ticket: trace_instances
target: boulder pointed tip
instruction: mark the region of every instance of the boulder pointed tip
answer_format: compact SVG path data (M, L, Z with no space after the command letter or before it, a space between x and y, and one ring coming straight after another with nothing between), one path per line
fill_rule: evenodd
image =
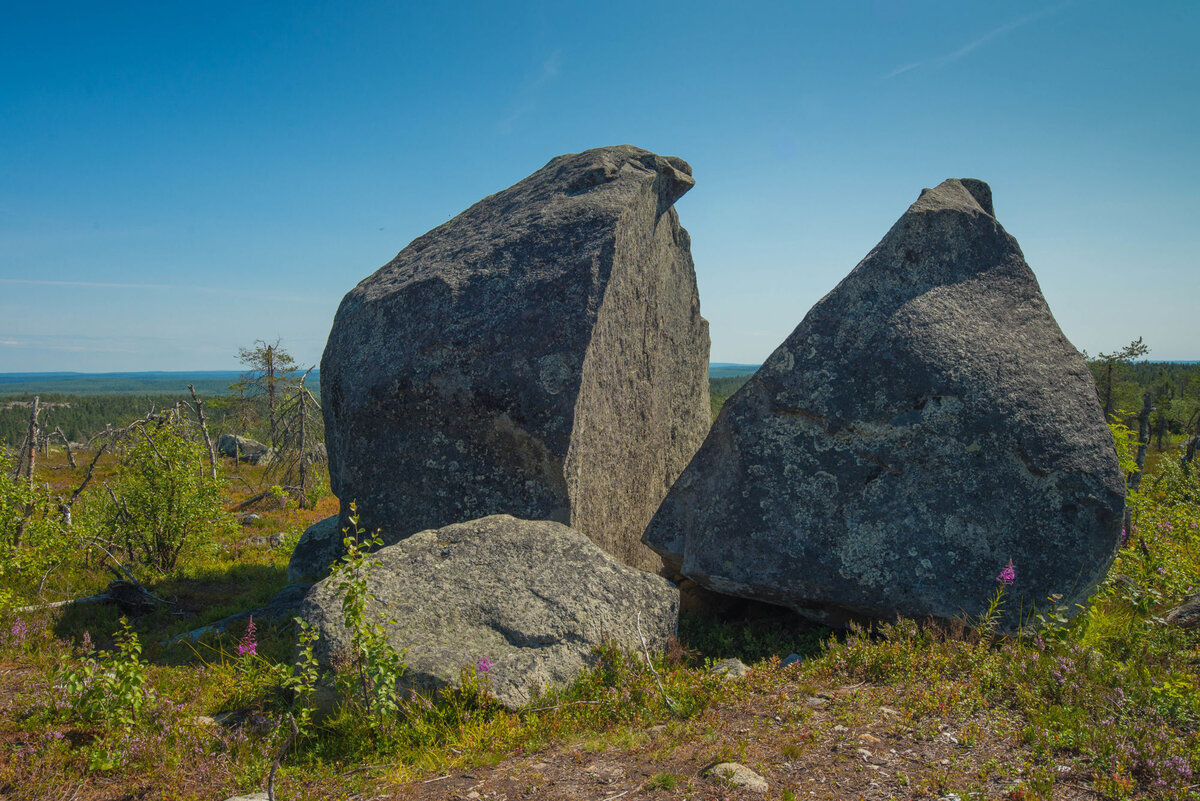
M981 180L973 178L962 178L957 180L979 204L984 211L990 216L995 216L990 186L985 182Z
M923 189L918 199L909 210L915 212L945 210L953 210L970 213L981 211L991 217L995 217L991 190L988 184L981 180L972 178L946 179L932 189L928 188Z

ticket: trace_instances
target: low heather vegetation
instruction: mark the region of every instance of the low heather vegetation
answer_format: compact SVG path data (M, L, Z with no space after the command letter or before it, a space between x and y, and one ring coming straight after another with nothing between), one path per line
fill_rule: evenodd
M684 613L677 642L664 655L600 648L591 668L566 687L552 688L521 709L506 710L489 694L489 653L461 666L459 683L436 694L395 690L407 655L380 638L360 572L369 534L354 532L337 575L345 594L343 610L356 646L337 674L340 702L323 701L312 653L314 635L289 621L244 620L194 639L186 634L230 614L261 605L284 585L289 551L306 525L336 512L337 500L327 495L301 509L283 488L264 492L264 469L210 457L192 416L166 413L142 421L102 453L79 453L75 468L53 447L38 461L32 481L7 460L0 470L0 796L18 798L222 799L271 787L278 798L542 796L576 798L742 797L706 772L716 762L739 761L766 777L769 798L1200 798L1200 633L1167 620L1169 611L1200 590L1200 471L1183 463L1168 430L1162 450L1150 449L1118 560L1089 606L1071 620L1053 598L1027 617L1030 628L1012 637L997 634L993 622L1022 578L1022 564L997 565L991 613L946 627L903 621L836 633L807 624L781 609L731 602L718 613ZM119 603L47 604L104 592L116 577L145 591ZM1126 470L1137 471L1137 433L1116 426ZM731 656L751 665L746 677L729 679L707 668Z

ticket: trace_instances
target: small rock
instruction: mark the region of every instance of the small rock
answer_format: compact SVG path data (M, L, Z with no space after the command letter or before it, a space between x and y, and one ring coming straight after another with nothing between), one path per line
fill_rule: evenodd
M900 715L899 711L887 706L879 706L879 710L885 714L892 715Z
M1187 629L1200 628L1200 593L1187 595L1182 604L1169 611L1164 618L1165 623Z
M225 801L268 801L269 797L267 792L259 792L248 795L241 795L229 798Z
M857 749L857 753L865 759L869 759L872 758L873 754L869 749L863 748Z
M839 724L832 727L832 731L836 732L841 733L848 731L847 727L843 725Z
M749 671L749 667L736 658L729 658L715 664L709 669L709 672L722 675L727 679L732 679L744 677Z
M814 709L824 708L828 703L827 699L815 696L812 696L805 699L806 705Z
M726 782L733 787L743 787L751 791L765 794L768 789L768 784L765 778L742 764L734 762L728 762L719 764L710 769L709 774Z
M868 733L863 733L865 734L860 735L859 739L864 742L872 744L876 744L880 742L880 739Z
M254 513L250 513L242 517L241 521L243 525L249 525L254 523L261 519L261 515Z
M781 668L785 668L793 664L800 662L802 659L799 654L793 653L787 656L781 661L780 666Z

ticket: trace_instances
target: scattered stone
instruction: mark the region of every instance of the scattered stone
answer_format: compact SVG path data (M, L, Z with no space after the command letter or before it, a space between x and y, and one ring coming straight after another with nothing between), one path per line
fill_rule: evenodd
M219 455L230 458L237 458L241 461L260 466L268 466L273 463L276 457L275 451L266 445L253 439L230 434L223 434L218 438L217 449Z
M1200 628L1200 592L1186 596L1184 602L1167 613L1164 618L1165 623L1187 629L1193 629Z
M727 679L734 679L741 678L749 673L750 668L737 658L730 658L721 661L713 665L709 670L710 673L718 674Z
M552 521L523 521L504 514L418 533L369 556L368 588L378 600L376 620L384 627L395 649L407 649L405 684L430 691L457 681L462 668L486 657L492 664L488 677L493 695L509 708L526 704L542 687L568 682L593 660L593 650L607 640L640 652L642 634L651 650L662 650L675 631L679 601L678 589L659 576L623 565L574 529ZM324 671L349 647L349 635L343 623L341 596L330 578L313 585L300 608L300 617L320 633L315 652Z
M1003 628L1015 627L1020 612L1059 592L1068 610L1086 601L1117 553L1125 486L1087 364L1058 328L1016 242L996 221L987 184L962 178L925 191L862 262L816 306L754 376L726 404L709 435L652 520L643 539L685 576L715 591L785 605L816 620L838 625L850 617L955 619L984 612L1002 570L1012 561L1016 575L1002 605Z
M380 530L387 544L417 532L497 513L568 523L626 564L658 570L660 559L639 542L643 529L709 429L708 327L700 312L689 239L672 206L694 183L688 163L625 145L560 156L520 183L487 198L415 241L344 297L334 321L320 368L332 490L343 501L342 522L355 498L365 530Z
M268 801L269 797L267 792L258 792L248 795L242 795L231 797L225 801Z
M780 668L785 668L802 661L802 658L799 654L793 653L785 657L780 664Z
M857 753L865 760L873 758L873 753L869 749L863 748L857 748Z
M821 709L828 705L828 699L816 696L810 696L805 699L805 704L809 707L815 709Z
M254 523L261 519L261 514L253 513L242 515L241 520L242 525L249 525Z
M880 706L879 708L882 713L889 715L900 715L899 711L893 708L886 706Z
M313 524L303 532L289 560L287 575L289 582L315 581L319 580L328 574L333 563L337 561L344 552L342 540L343 536L339 515L334 515Z
M769 790L769 785L764 777L744 765L734 762L728 762L715 765L709 770L709 774L733 787L742 787L754 792L765 794Z

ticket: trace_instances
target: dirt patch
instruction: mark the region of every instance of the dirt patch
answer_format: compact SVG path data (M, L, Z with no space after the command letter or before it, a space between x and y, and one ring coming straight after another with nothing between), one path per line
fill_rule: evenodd
M765 777L770 786L765 798L834 799L952 798L974 792L988 798L1029 799L1035 786L1057 799L1093 799L1098 797L1073 765L1040 765L1020 743L1015 724L996 711L954 723L914 722L886 701L895 702L895 689L861 685L817 689L787 684L768 693L751 692L745 699L714 707L697 719L664 723L641 731L623 731L608 736L610 742L576 743L507 759L492 767L479 768L416 780L384 797L422 801L457 799L583 799L596 800L675 798L760 799L763 795L744 788L730 788L707 773L717 762L738 761Z

